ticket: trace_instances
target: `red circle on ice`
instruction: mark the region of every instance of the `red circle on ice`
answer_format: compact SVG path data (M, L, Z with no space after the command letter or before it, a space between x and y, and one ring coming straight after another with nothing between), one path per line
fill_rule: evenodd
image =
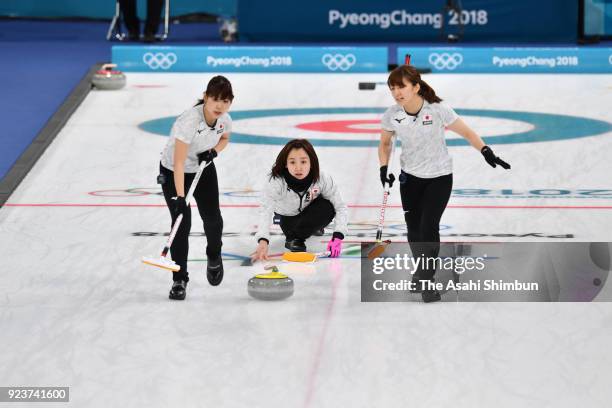
M297 128L313 131L343 133L359 133L376 134L380 133L380 129L367 129L355 127L361 125L365 125L380 124L380 120L372 119L368 120L348 120L326 121L304 123L296 125Z

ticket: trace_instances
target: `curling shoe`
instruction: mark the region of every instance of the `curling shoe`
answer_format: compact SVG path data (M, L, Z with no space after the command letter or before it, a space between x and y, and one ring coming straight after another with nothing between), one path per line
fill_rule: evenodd
M441 296L439 292L436 290L423 290L421 294L423 302L427 303L436 302L441 300Z
M306 252L306 249L305 240L296 238L294 239L285 241L285 248L292 252Z
M224 273L223 265L221 255L216 258L207 257L207 280L211 286L217 286L221 283L223 279Z
M169 293L169 298L175 300L184 300L186 296L186 293L187 281L181 280L177 280L179 281L173 281L172 287Z

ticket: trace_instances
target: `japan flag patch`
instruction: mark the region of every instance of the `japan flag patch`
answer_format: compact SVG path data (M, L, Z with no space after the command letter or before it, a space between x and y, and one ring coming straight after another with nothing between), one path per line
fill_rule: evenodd
M431 125L433 123L433 119L432 115L428 114L427 114L425 115L424 115L422 124L425 125Z

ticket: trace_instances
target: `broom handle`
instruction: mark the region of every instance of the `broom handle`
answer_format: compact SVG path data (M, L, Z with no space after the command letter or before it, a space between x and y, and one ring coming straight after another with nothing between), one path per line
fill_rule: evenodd
M208 162L203 161L199 166L198 170L191 185L187 195L185 199L186 205L188 207L198 183L201 176L205 168L212 163L212 160ZM172 228L168 239L162 250L161 256L164 257L166 256L169 250L178 230L183 219L183 214L180 214L177 218Z
M382 203L380 210L379 222L376 237L376 242L378 243L382 242L382 234L387 203L390 188L389 183L385 183ZM396 140L395 136L392 136L391 139L392 144L389 159L387 164L388 168L387 171L387 175L390 172L395 150Z

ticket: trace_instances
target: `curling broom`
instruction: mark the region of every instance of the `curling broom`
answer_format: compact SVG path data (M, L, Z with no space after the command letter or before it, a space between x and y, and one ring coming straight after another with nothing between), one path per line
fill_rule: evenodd
M389 193L390 188L389 183L385 183L382 204L380 209L380 213L379 220L376 237L376 242L373 248L368 252L367 257L371 260L378 257L384 252L387 245L392 242L389 240L382 241L382 234L384 225L384 221L387 204ZM390 154L389 159L387 164L388 168L388 175L391 170L391 165L393 160L395 149L395 145L396 143L394 135L391 139L392 145Z
M180 266L176 264L173 260L167 257L169 250L179 228L183 218L183 214L180 214L177 218L172 228L168 239L162 250L160 257L143 257L142 262L149 265L154 266L175 272L180 271ZM205 168L213 162L211 161L208 162L202 161L192 183L185 199L187 208L188 207L200 178Z

